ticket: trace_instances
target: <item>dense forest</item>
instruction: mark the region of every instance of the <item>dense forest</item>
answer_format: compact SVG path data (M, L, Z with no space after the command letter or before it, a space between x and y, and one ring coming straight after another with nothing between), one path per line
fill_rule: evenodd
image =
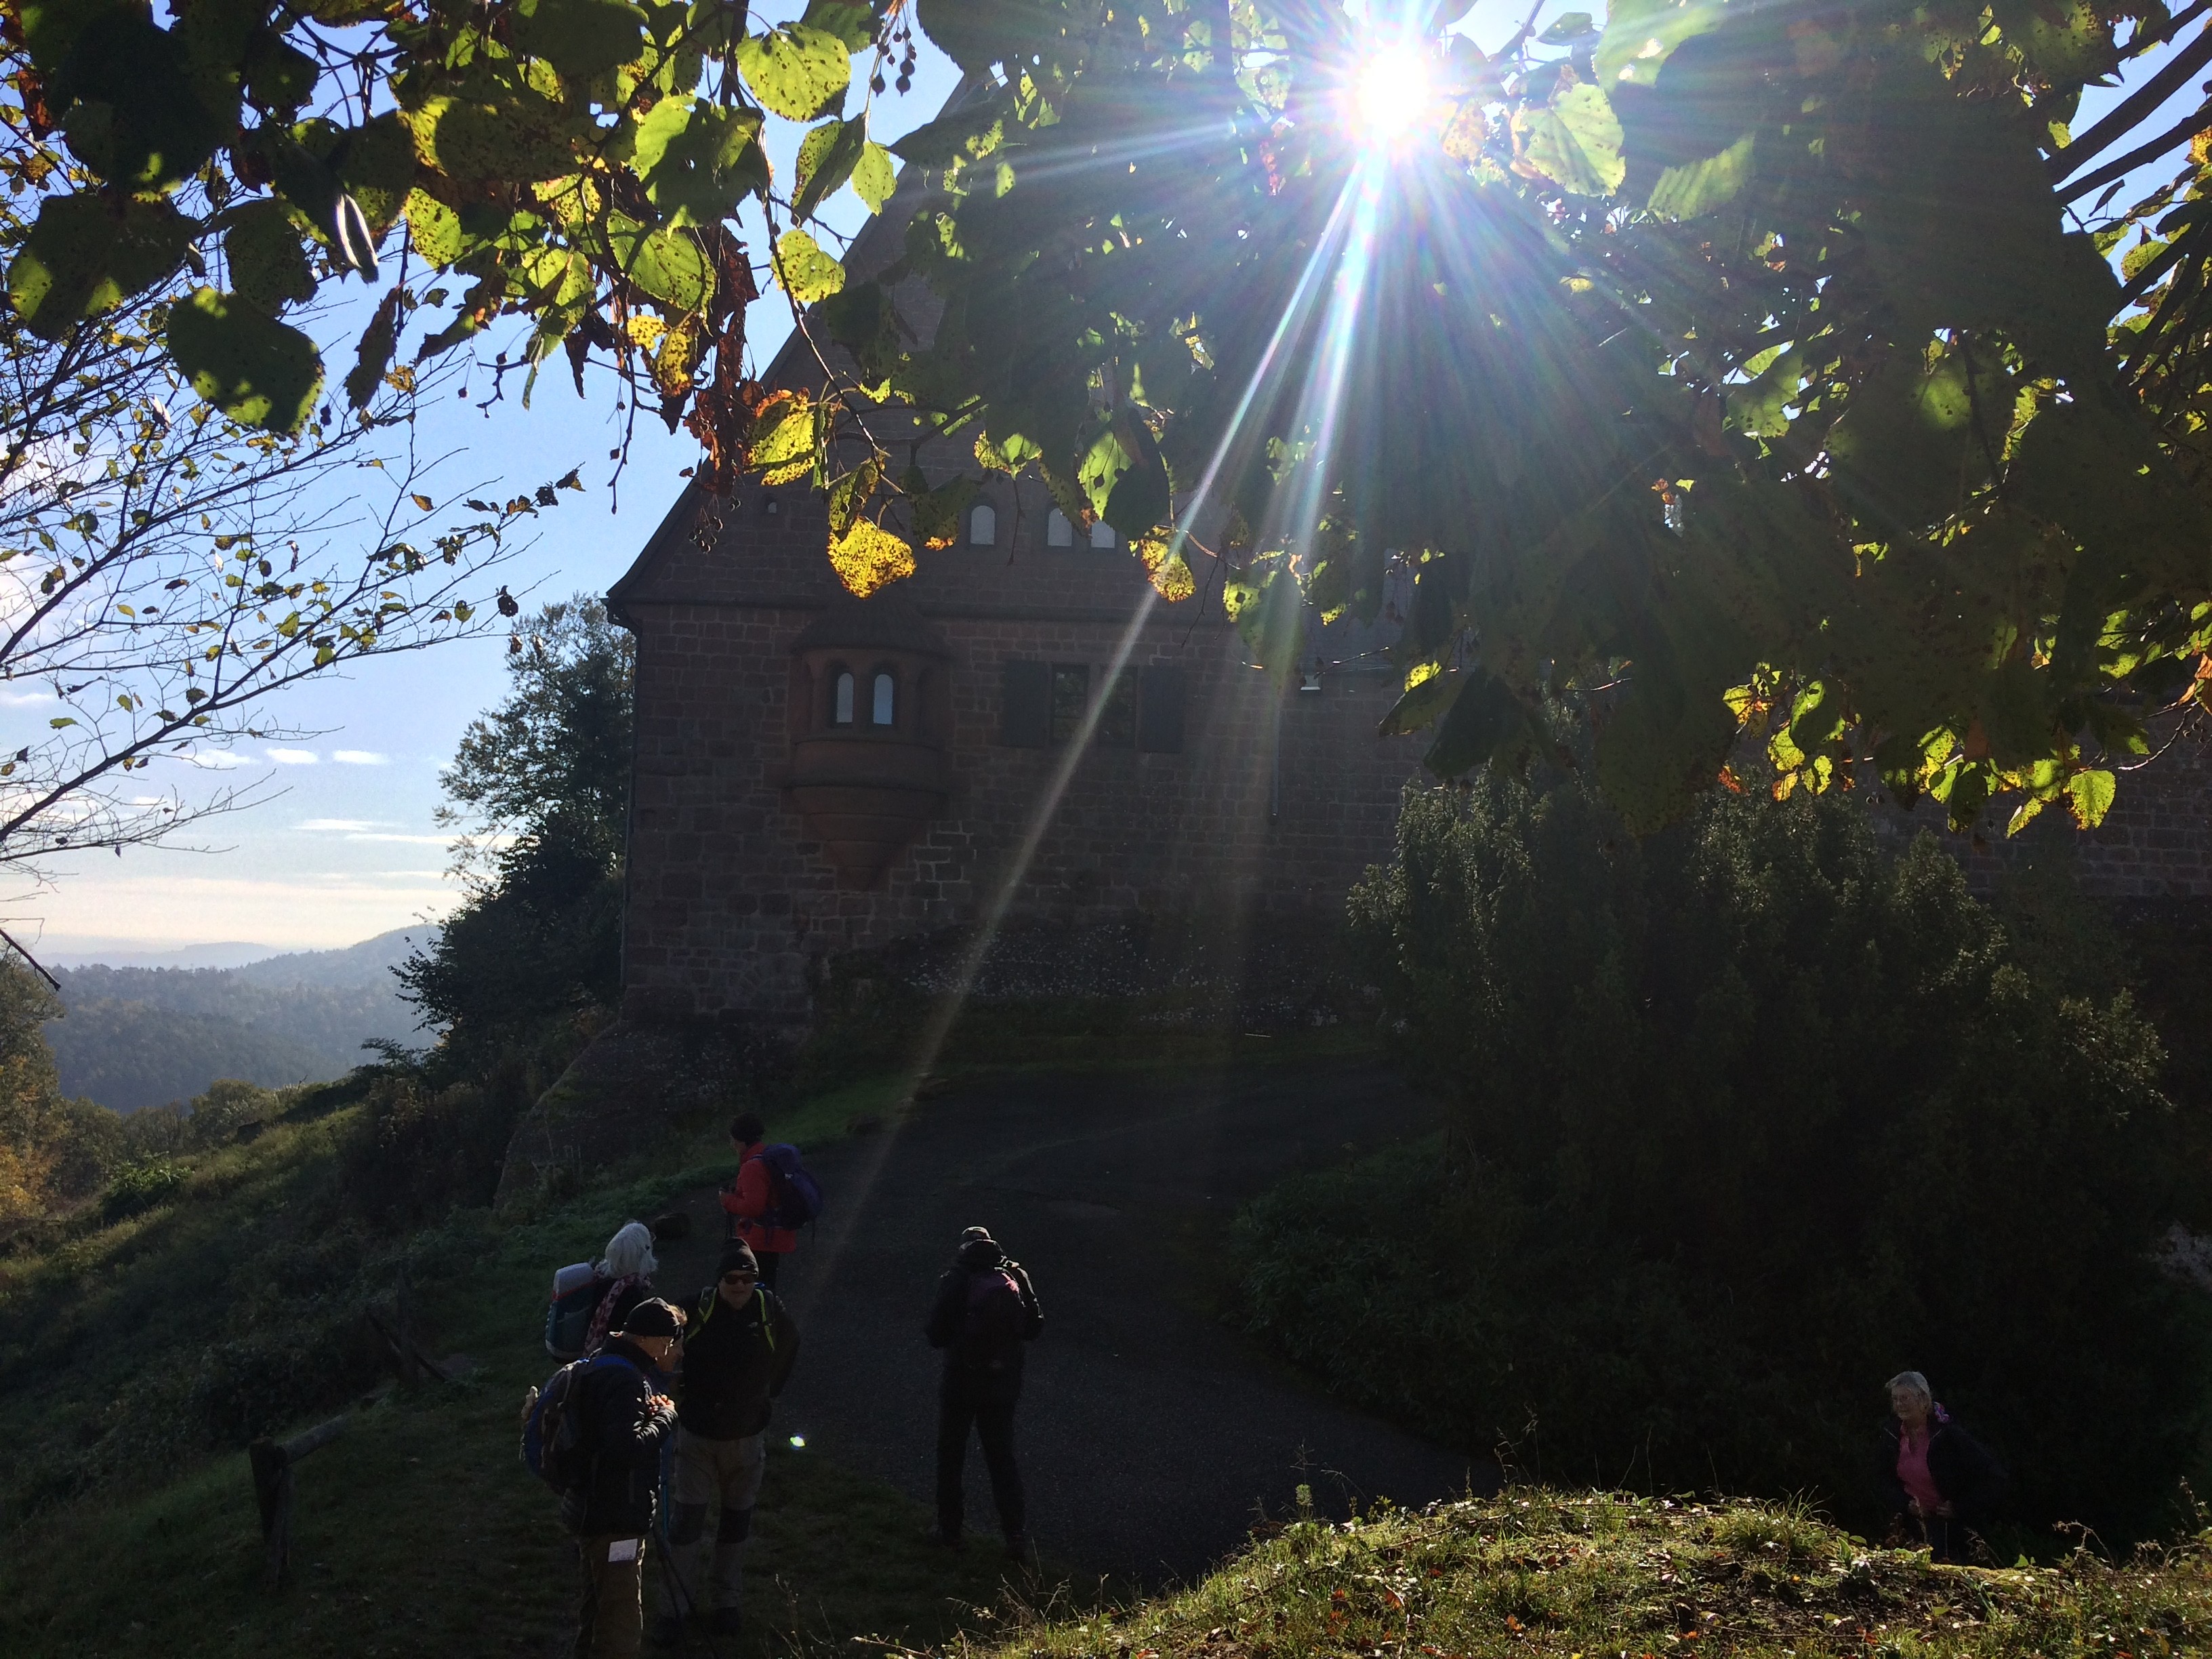
M48 1022L45 1033L58 1068L61 1090L122 1114L191 1098L217 1079L241 1079L270 1088L339 1077L368 1059L365 1042L416 1041L419 1015L402 1000L392 970L411 950L434 946L438 929L417 927L392 931L345 950L287 954L228 970L92 966L58 970L64 1018Z

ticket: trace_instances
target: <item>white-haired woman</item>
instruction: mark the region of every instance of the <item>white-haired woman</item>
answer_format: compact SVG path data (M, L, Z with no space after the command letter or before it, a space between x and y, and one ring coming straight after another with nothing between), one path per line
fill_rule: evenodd
M596 1265L599 1276L607 1283L593 1316L584 1350L585 1355L597 1354L610 1331L619 1331L631 1310L654 1295L652 1276L658 1266L651 1228L634 1219L625 1224L610 1240L603 1259Z
M1918 1371L1904 1371L1888 1383L1893 1415L1884 1427L1881 1486L1893 1516L1917 1528L1929 1547L1935 1561L1965 1560L1975 1524L1984 1522L2002 1494L2007 1477L1996 1457L1954 1423L1934 1397L1926 1376Z

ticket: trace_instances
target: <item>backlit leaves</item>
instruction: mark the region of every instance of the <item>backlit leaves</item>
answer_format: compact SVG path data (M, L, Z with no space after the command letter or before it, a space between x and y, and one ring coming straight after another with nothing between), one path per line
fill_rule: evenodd
M763 36L749 37L737 48L736 63L748 88L770 112L793 120L811 119L842 100L850 79L850 51L838 36L803 23L780 27Z
M844 534L831 542L829 551L830 564L847 591L863 599L888 584L912 575L916 568L913 550L904 540L864 518L854 523Z
M1621 126L1603 92L1592 84L1580 83L1562 88L1547 108L1525 109L1515 117L1515 132L1522 143L1522 165L1572 193L1587 196L1607 196L1619 187L1626 175Z
M845 273L841 264L821 249L811 236L803 229L794 228L785 232L777 240L776 275L779 283L799 304L811 304L839 291L843 287Z
M295 433L304 425L324 382L321 358L313 341L299 330L270 319L234 297L204 287L172 311L168 328L169 348L198 394L237 422L282 433Z
M193 227L166 200L127 203L119 213L87 194L50 198L40 204L37 222L8 269L10 301L35 332L44 339L58 340L80 319L100 314L177 269L190 242Z

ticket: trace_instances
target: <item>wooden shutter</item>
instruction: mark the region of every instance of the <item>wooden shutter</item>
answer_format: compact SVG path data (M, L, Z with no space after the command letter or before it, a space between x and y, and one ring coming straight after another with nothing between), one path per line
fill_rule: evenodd
M1049 665L1042 661L1009 660L1003 663L1000 742L1005 745L1038 748L1047 747L1049 726L1051 682Z
M1139 749L1147 752L1180 754L1183 745L1187 672L1175 667L1146 666L1141 672L1138 738Z

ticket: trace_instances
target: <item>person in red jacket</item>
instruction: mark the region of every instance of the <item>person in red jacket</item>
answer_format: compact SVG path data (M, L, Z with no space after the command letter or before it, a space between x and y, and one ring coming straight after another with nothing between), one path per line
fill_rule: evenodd
M720 1203L731 1218L731 1237L749 1245L758 1259L761 1284L772 1287L776 1284L781 1260L798 1247L798 1234L794 1230L769 1224L774 1206L774 1176L763 1157L766 1129L759 1115L748 1112L736 1118L730 1126L730 1138L741 1162L737 1179L721 1192Z

